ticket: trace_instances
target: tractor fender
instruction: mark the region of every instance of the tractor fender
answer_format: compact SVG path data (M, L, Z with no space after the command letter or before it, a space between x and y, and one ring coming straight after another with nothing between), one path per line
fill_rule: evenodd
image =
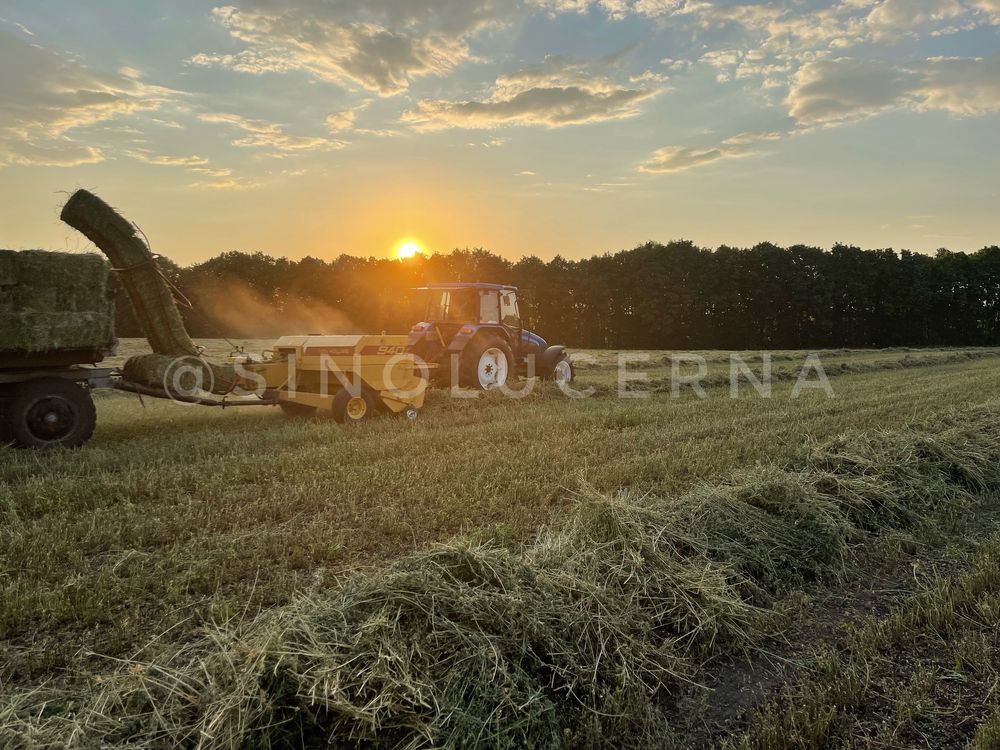
M553 345L548 347L538 355L536 364L538 374L546 374L550 373L557 362L565 352L566 347L562 345Z
M455 335L449 344L448 349L448 353L461 353L469 343L482 333L494 333L500 336L509 343L509 336L502 327L493 325L473 325L464 325Z

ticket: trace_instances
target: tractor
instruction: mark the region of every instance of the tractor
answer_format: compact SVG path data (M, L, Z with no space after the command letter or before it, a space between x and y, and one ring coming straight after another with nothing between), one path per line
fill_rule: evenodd
M428 293L424 321L412 326L408 338L407 351L432 366L436 385L449 384L484 390L504 387L512 376L536 376L564 384L572 382L574 371L564 346L549 346L542 337L522 327L517 300L517 287L486 283L437 283L416 290Z

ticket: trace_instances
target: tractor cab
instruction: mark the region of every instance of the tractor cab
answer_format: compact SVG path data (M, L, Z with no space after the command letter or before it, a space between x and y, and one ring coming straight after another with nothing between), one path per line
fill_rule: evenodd
M512 331L518 331L521 327L517 301L517 291L515 287L486 284L440 284L427 287L428 297L424 320L441 326L473 324L484 325L501 325Z
M517 288L509 285L481 283L443 283L429 285L418 290L428 294L424 320L411 328L408 340L408 350L427 362L437 364L437 381L453 382L457 379L463 385L487 390L505 385L509 377L516 375L539 375L569 382L572 377L572 369L563 347L549 347L539 335L523 329L517 299Z

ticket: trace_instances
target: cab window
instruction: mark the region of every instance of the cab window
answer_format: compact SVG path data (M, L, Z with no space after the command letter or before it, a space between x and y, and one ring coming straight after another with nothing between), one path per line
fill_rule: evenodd
M504 293L500 295L500 301L501 319L504 325L515 328L520 328L520 321L516 298L516 294L512 293Z
M482 292L480 296L480 322L485 324L489 323L496 324L500 322L500 316L497 291L489 291L487 292Z

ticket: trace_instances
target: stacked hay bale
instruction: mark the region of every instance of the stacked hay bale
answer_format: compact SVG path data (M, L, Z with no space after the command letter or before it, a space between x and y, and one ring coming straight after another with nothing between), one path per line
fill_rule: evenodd
M36 250L0 250L0 352L7 354L30 354L70 350L94 352L96 358L113 350L116 343L114 332L114 307L108 291L109 264L97 254L75 254Z

